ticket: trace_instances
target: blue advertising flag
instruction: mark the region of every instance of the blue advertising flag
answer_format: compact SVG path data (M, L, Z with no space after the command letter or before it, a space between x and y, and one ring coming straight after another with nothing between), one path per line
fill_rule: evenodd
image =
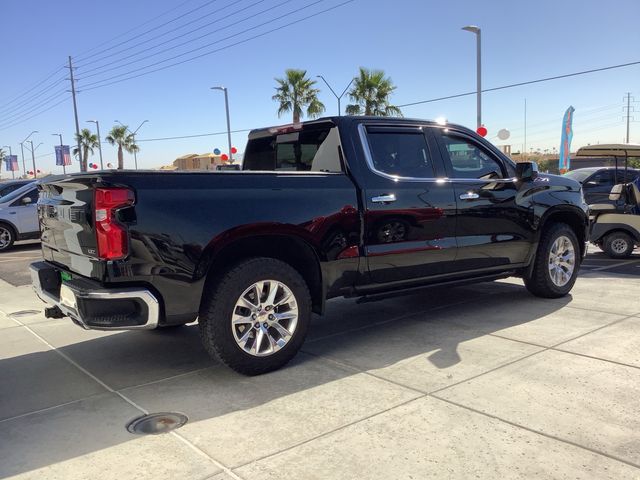
M56 165L62 165L66 166L71 165L70 147L67 145L56 145L55 147Z
M564 115L562 124L561 143L559 153L559 172L562 174L567 172L570 168L570 149L573 133L572 128L573 112L576 110L571 105L566 111Z

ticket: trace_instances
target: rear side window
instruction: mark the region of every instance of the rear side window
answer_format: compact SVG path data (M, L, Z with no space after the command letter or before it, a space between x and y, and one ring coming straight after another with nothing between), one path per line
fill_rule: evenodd
M452 178L479 179L486 179L503 178L503 172L502 165L481 146L470 140L460 137L443 133L441 136L450 161Z
M309 127L300 131L271 135L250 139L245 153L242 170L265 171L311 171L342 172L339 149L340 141L337 127L330 125Z
M433 163L423 132L419 129L411 130L386 130L368 129L367 134L374 170L393 176L413 178L433 178L435 174Z

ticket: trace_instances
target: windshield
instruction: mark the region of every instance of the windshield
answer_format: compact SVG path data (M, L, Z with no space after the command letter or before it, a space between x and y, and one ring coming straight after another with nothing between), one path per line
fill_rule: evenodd
M0 204L7 203L11 202L19 198L19 197L33 189L36 185L34 183L30 183L23 186L0 198Z
M579 183L583 183L586 179L594 173L594 171L592 170L576 170L565 173L564 176L565 176L579 182Z

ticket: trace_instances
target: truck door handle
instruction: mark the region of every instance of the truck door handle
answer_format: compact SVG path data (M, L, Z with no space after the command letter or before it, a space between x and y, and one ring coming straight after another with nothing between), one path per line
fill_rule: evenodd
M467 192L465 193L460 195L459 197L461 200L465 200L478 199L479 197L479 195L477 193L473 192Z
M375 196L370 199L374 203L384 203L395 202L396 198L395 194L385 194L383 195Z

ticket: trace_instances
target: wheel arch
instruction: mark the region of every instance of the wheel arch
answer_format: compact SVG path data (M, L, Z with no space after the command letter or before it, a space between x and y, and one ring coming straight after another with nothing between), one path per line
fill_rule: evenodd
M538 231L538 240L542 231L551 224L556 223L563 223L568 225L574 232L578 240L581 253L581 258L586 252L586 243L589 239L587 230L589 221L588 216L581 208L568 205L555 207L547 211L540 221Z
M18 230L14 224L7 220L1 219L0 220L0 225L5 226L11 229L14 237L14 241L17 240L18 232Z
M324 312L325 296L325 290L318 252L309 242L299 236L287 234L269 234L264 233L239 237L220 246L211 248L202 263L198 268L205 276L204 288L201 300L201 307L206 292L213 282L235 265L244 260L257 257L264 257L278 259L290 265L301 274L309 288L311 294L313 311L320 314Z

